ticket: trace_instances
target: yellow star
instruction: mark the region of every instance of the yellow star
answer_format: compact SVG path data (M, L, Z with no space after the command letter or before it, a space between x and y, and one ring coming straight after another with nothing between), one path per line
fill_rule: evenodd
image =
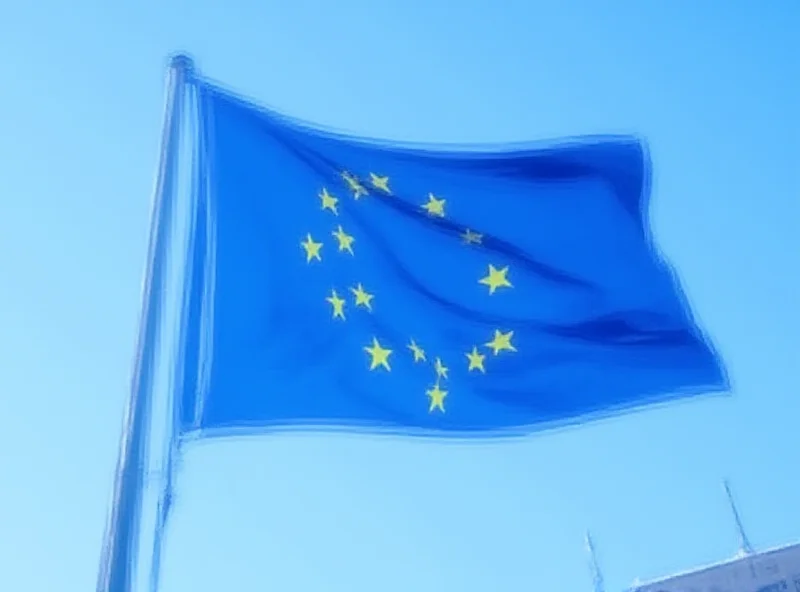
M430 216L441 217L445 216L444 208L446 199L438 199L430 192L427 204L422 204L422 208L426 210Z
M325 187L322 191L319 195L322 203L322 210L330 210L333 214L338 216L338 211L337 207L338 199L330 194Z
M437 357L435 361L434 368L438 378L443 379L447 379L448 368L444 366L440 358Z
M503 287L512 287L512 285L506 277L509 269L508 266L498 269L491 265L489 265L489 275L479 280L480 283L489 287L489 294L493 294L496 289Z
M340 318L343 320L345 320L344 310L345 300L339 297L335 290L332 290L331 295L325 299L332 305L333 309L333 318Z
M502 351L508 351L517 352L516 348L512 345L511 341L514 332L510 331L505 334L498 330L495 330L493 340L485 344L485 345L493 350L494 355L498 355Z
M410 343L407 347L412 351L415 363L420 361L425 362L426 358L424 350L417 345L413 339L412 339Z
M342 177L347 184L350 189L353 193L356 200L360 199L360 197L368 194L367 190L364 187L356 177L347 172L343 172Z
M472 352L465 354L469 361L468 371L479 370L485 374L484 361L486 356L478 352L477 347L473 347Z
M370 182L372 186L386 193L391 195L391 191L388 185L389 181L389 176L379 176L373 173L370 173Z
M481 244L482 242L483 235L479 233L473 231L467 228L461 236L465 244Z
M439 382L437 382L432 389L425 392L430 398L429 413L433 413L433 411L437 409L445 414L444 401L448 393L447 391L441 390Z
M349 252L352 256L354 253L352 247L353 242L355 241L354 237L345 233L341 225L339 225L336 231L331 234L337 239L338 243L338 250Z
M349 288L355 297L355 302L356 306L363 306L372 312L371 301L374 295L369 293L365 291L360 283L354 288Z
M321 261L320 251L323 245L323 244L314 241L310 234L307 234L306 240L300 243L306 253L307 262L311 262L313 258L314 259Z
M383 348L379 343L376 338L373 338L372 346L363 348L371 357L370 370L374 370L380 366L386 369L387 371L391 371L391 369L388 361L389 355L393 352L391 350Z

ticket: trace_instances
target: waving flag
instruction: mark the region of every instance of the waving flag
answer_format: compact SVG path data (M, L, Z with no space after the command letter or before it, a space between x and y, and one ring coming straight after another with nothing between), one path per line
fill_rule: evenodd
M401 147L323 132L255 107L210 84L196 80L202 138L190 283L187 287L187 315L180 413L181 431L206 433L273 428L331 428L415 434L473 436L518 434L558 424L583 421L638 406L727 387L721 363L692 320L673 272L653 248L646 212L650 175L649 160L642 142L630 137L588 138L549 145L468 150Z

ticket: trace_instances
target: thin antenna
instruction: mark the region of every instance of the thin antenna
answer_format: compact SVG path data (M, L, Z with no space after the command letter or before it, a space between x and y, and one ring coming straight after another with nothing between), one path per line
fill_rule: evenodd
M590 566L592 572L593 584L593 588L594 592L605 592L603 577L598 564L596 553L590 532L588 530L585 536L585 543L587 552L589 556Z
M753 547L752 547L746 534L738 511L728 482L726 479L724 482L724 486L728 500L735 522L739 539L739 545L738 556L746 556L754 553Z

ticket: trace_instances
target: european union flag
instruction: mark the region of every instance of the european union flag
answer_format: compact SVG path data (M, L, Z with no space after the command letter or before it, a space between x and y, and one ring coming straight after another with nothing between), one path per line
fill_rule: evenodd
M473 436L519 434L556 424L582 421L641 405L727 388L723 366L694 323L672 271L654 249L645 215L651 174L646 150L637 139L624 137L589 138L552 145L460 151L401 147L321 131L253 106L208 83L196 81L201 135L190 283L187 288L180 419L183 432L238 428L320 427L402 433Z

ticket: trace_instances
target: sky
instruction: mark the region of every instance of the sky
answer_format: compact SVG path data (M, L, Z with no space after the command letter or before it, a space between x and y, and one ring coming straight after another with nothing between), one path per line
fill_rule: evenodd
M356 0L109 2L7 2L0 20L0 429L0 590L79 592L94 588L135 345L150 203L158 154L167 59L174 51L190 52L201 72L281 112L357 135L423 142L506 142L600 133L641 133L650 143L655 173L650 218L659 246L678 270L695 312L725 360L734 386L729 396L709 397L510 442L459 444L365 436L289 434L202 443L188 449L180 467L175 512L167 534L161 589L166 592L235 590L374 591L592 590L582 536L590 528L609 590L732 557L738 545L721 483L729 478L752 543L761 549L800 540L798 453L800 449L800 306L800 40L800 5L792 1L524 0Z

